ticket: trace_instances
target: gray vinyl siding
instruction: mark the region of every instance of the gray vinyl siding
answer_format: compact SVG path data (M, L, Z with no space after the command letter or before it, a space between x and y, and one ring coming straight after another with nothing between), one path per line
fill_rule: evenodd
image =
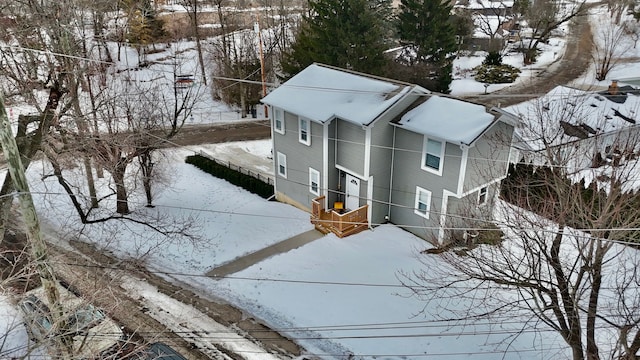
M365 132L362 127L340 119L336 119L335 137L337 140L336 164L339 165L356 173L362 175L364 174L365 142Z
M393 133L394 127L384 123L378 123L372 127L371 132L370 174L373 178L372 208L368 210L371 212L371 223L378 224L385 222L385 216L389 215L390 192L391 182L391 171L392 157L393 153L391 149L393 145Z
M481 138L469 150L463 189L463 193L473 190L496 179L503 178L506 174L508 166L510 146L513 132L513 126L500 122L494 126Z
M397 128L396 133L395 153L393 167L393 183L391 215L392 222L400 226L405 225L407 230L430 241L437 239L440 216L442 209L442 194L445 189L453 192L457 190L462 153L460 146L445 142L445 151L442 177L422 169L421 164L424 139L424 135ZM429 219L424 218L414 213L416 186L431 191L431 207Z
M325 188L326 184L322 184L324 176L323 171L322 141L323 127L321 124L310 121L310 130L311 142L310 146L300 143L298 139L298 116L285 111L284 115L285 129L284 135L274 131L274 161L276 164L276 170L275 174L276 182L276 188L278 192L284 194L297 205L309 211L311 207L311 200L317 196L309 192L309 166L320 172L321 188ZM286 179L278 175L277 166L277 152L283 153L287 159L287 177Z
M464 237L464 229L473 229L486 227L490 223L486 222L491 219L491 210L494 204L495 199L499 190L499 183L495 183L487 186L487 202L483 205L478 205L478 200L479 190L469 193L466 197L460 198L454 196L448 197L447 211L447 215L444 226L448 230L445 230L443 242L446 243L456 240L462 240ZM470 220L475 218L477 221Z
M343 201L343 200L338 191L338 184L340 180L339 175L339 170L335 167L336 145L336 140L332 134L335 134L335 130L337 121L333 120L329 125L328 134L329 132L328 148L328 159L329 163L327 167L328 169L328 184L323 184L322 187L328 189L327 194L327 201L328 207L332 207L335 201Z
M371 127L371 135L370 174L373 178L373 204L370 210L371 214L371 223L378 224L386 222L385 217L390 214L391 195L390 190L393 185L391 180L392 174L394 135L394 127L388 123L397 116L416 100L421 95L413 93L403 98L392 108L375 122Z

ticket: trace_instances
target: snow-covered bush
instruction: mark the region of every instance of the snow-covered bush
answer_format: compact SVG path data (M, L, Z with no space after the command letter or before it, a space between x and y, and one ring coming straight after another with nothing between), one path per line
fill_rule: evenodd
M489 84L511 83L515 81L519 75L520 71L519 69L513 66L505 64L499 65L484 65L484 64L474 68L475 73L474 77L476 81Z

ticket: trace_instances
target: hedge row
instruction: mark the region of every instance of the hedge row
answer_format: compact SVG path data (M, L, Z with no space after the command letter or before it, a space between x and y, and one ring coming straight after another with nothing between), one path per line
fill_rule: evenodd
M202 170L214 176L225 180L244 189L260 196L266 199L270 197L274 194L274 190L273 185L268 184L251 176L242 173L219 164L215 161L199 155L191 155L186 158L186 163L193 165Z

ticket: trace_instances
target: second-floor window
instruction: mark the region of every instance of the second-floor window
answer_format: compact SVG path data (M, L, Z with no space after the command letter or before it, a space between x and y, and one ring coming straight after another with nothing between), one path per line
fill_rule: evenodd
M309 168L309 188L311 193L315 195L319 196L320 192L320 172L312 168Z
M429 214L431 202L431 192L427 190L420 187L416 187L415 206L414 213L427 219L429 218Z
M284 134L285 132L284 119L284 115L282 110L280 109L274 108L273 112L274 126L274 130L280 134Z
M484 187L480 189L478 193L478 202L477 200L478 205L482 205L486 203L487 201L487 191L488 191L487 187Z
M443 164L444 160L444 149L445 147L443 142L425 137L422 160L422 169L429 171L438 175L442 175Z
M277 170L279 175L285 178L287 177L287 170L286 155L282 153L278 152L277 153Z
M306 145L310 145L311 139L310 121L307 119L299 118L299 142L300 142Z

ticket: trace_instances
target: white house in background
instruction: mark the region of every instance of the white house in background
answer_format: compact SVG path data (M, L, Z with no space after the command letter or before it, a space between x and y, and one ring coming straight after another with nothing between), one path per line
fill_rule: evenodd
M470 226L470 215L479 216L489 212L501 181L506 175L516 117L501 110L430 92L419 86L314 63L274 90L262 100L271 110L276 198L311 212L311 219L318 229L344 236L381 223L390 222L428 240L438 243L448 242L463 234L447 233L446 229Z
M558 86L540 98L506 108L506 110L520 117L523 121L516 131L519 139L514 145L527 151L526 161L542 165L548 161L548 154L543 151L550 148L556 150L552 152L569 160L572 165L580 169L617 161L629 154L638 153L640 136L640 90L629 86L620 86L617 81L613 81L607 90L597 92L580 90L564 86Z

